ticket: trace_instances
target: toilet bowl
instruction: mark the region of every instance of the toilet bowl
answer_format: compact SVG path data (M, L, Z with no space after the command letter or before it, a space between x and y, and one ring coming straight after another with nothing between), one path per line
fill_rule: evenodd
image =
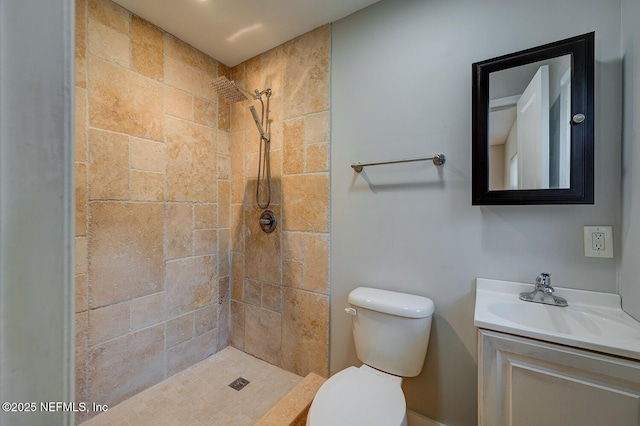
M307 418L307 426L342 425L356 426L360 425L375 426L406 426L406 403L401 387L402 378L378 371L364 364L361 368L349 367L332 376L320 389L314 399Z
M307 417L307 426L406 426L406 402L401 387L403 377L413 377L418 375L422 369L427 349L434 306L430 299L420 296L364 287L360 287L350 292L348 300L351 307L344 310L352 316L352 327L357 357L365 363L360 367L349 367L335 374L322 385L314 398Z

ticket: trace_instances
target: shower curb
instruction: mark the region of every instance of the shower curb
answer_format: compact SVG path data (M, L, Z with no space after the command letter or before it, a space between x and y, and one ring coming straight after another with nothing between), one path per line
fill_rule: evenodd
M254 426L304 426L309 408L319 388L327 379L313 373L310 373L286 395L277 402Z

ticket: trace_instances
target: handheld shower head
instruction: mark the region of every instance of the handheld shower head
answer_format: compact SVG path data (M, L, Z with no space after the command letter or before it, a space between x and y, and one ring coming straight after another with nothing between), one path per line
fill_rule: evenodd
M216 91L223 99L226 103L235 103L241 101L248 100L249 98L247 94L255 99L255 96L250 92L238 85L233 81L228 80L225 76L220 76L207 85Z
M265 135L265 132L263 127L261 123L261 120L254 106L250 106L250 110L259 132L261 137L268 141L269 141L269 137Z

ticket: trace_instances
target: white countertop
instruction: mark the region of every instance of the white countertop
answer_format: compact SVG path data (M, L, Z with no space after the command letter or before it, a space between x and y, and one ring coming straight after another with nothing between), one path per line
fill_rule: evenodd
M640 323L621 310L621 297L616 294L596 292L556 287L554 295L567 299L569 306L561 307L518 300L520 292L531 292L534 288L534 283L522 283L476 278L476 297L474 323L476 327L487 329L610 354L640 360Z

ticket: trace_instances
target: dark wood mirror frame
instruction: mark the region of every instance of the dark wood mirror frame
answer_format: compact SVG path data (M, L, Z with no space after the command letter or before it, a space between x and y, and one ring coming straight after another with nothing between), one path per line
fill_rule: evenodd
M594 204L594 32L472 64L473 75L472 114L473 119L472 168L472 205L522 205L545 204ZM580 124L571 124L571 155L570 188L494 190L489 190L489 79L490 73L557 57L571 54L572 69L571 74L571 116L580 113L585 115L585 119Z

